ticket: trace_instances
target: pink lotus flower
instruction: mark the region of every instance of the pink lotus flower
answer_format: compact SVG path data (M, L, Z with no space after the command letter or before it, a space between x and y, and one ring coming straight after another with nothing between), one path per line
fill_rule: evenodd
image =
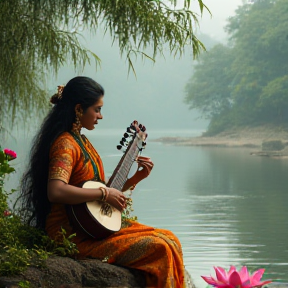
M3 151L8 157L8 161L12 160L16 158L17 158L17 156L16 152L15 152L12 150L8 149L4 149Z
M271 280L267 280L262 282L260 280L265 270L266 269L260 269L256 271L250 276L246 266L243 266L239 272L237 272L235 267L231 266L229 271L227 274L226 270L221 267L214 267L216 274L217 280L211 276L201 276L207 283L215 287L220 288L245 288L260 287L264 285L272 282Z

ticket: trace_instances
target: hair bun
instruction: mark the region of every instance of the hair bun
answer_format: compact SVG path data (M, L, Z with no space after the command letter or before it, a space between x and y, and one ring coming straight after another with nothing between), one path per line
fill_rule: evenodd
M54 104L54 105L58 103L60 99L59 100L58 93L54 94L50 99L50 103Z
M57 104L62 98L62 93L65 86L63 85L59 85L57 88L58 91L50 98L50 102L53 104Z

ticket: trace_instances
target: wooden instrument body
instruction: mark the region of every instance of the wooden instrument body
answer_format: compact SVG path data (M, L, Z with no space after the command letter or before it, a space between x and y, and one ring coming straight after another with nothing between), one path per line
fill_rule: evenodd
M105 203L101 201L92 201L90 202L85 202L80 204L68 206L68 212L70 216L70 220L76 229L80 229L90 236L98 240L103 239L120 230L121 228L121 212L115 208L111 206L112 212L112 216L106 215L102 211L102 205ZM101 187L107 187L103 183L94 181L88 181L84 183L83 188L93 189Z

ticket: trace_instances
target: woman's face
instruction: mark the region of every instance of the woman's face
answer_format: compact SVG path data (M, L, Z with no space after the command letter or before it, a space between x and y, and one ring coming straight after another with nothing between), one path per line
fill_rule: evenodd
M87 109L83 114L80 120L82 127L86 128L88 130L93 130L95 125L98 124L98 120L103 118L103 116L101 114L101 109L104 103L103 100L104 96L103 95L100 99L91 106L87 108Z

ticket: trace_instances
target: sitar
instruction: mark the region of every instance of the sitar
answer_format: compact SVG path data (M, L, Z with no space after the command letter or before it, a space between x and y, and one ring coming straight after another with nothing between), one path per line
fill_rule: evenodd
M142 180L144 178L148 176L153 166L146 161L151 158L139 156L139 153L145 148L147 135L145 126L141 125L137 121L133 121L124 134L124 136L117 147L120 150L124 150L124 153L108 182L107 185L100 182L92 181L86 181L82 187L89 189L103 187L110 187L115 188L121 191L125 191ZM79 229L97 240L103 239L120 230L121 228L122 217L121 212L114 207L105 202L96 200L75 205L68 205L67 208L69 219L76 231ZM132 177L128 178L128 175L135 160L138 165L136 172Z

